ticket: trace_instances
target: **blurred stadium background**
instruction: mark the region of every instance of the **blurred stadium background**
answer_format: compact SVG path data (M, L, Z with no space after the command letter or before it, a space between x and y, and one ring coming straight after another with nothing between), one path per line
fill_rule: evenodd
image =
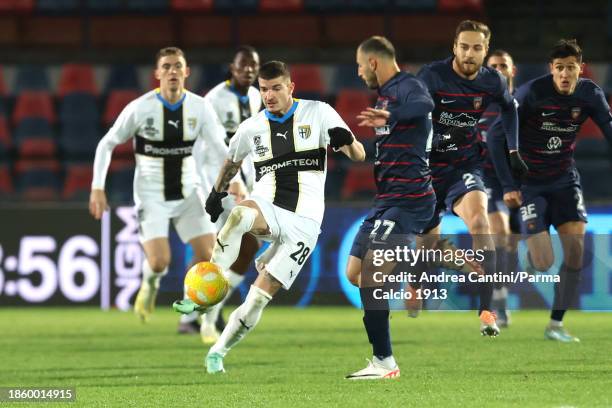
M236 47L245 43L257 47L262 60L281 59L289 62L298 97L326 100L335 107L371 152L373 134L356 126L355 115L372 102L373 95L357 76L354 56L356 44L372 34L384 34L396 45L403 67L415 73L423 63L450 56L455 25L466 17L487 21L493 32L491 47L508 49L518 66L517 85L547 72L547 50L561 37L577 38L584 50L586 65L585 75L612 93L612 50L607 45L612 37L612 1L535 0L531 1L473 0L0 0L0 204L0 300L1 304L82 303L127 309L138 287L141 261L131 204L134 160L131 142L115 149L107 183L107 191L114 210L99 226L86 211L95 146L125 105L135 97L156 86L152 73L154 53L163 46L176 45L185 49L193 73L187 84L190 90L202 94L227 77L227 67ZM342 277L348 242L374 191L371 163L350 164L337 155L330 155L326 191L328 210L319 244L292 292L281 296L291 303L305 306L315 299L324 302L352 301ZM583 126L577 141L576 157L582 177L586 203L592 215L589 231L608 235L612 227L611 149L591 120ZM173 265L162 289L170 299L176 295L190 255L173 235ZM608 279L600 283L602 305L612 308ZM447 233L462 232L450 217ZM593 280L588 280L583 290L595 291ZM550 292L538 295L549 300Z

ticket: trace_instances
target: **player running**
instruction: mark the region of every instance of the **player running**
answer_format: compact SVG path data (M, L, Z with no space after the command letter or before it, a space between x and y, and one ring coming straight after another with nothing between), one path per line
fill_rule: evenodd
M225 136L224 141L228 146L240 123L258 113L261 108L261 97L258 90L253 86L259 71L259 55L253 47L247 46L240 46L236 52L233 61L229 66L231 77L213 88L203 98L210 102L225 129ZM200 330L202 341L206 344L214 344L225 325L221 310L225 302L242 282L250 264L259 248L259 244L256 238L251 234L244 234L242 240L239 254L236 261L224 274L229 283L229 288L226 298L202 316L202 322ZM218 232L227 220L228 213L237 203L246 198L252 190L255 179L253 161L248 155L243 162L238 177L238 182L231 182L228 191L229 195L223 199L223 205L226 210L215 223ZM221 166L213 168L206 166L202 166L203 175L207 192L214 185ZM198 313L183 316L196 322ZM206 149L203 154L207 159Z
M134 199L139 219L139 236L145 255L142 284L136 298L134 310L143 321L147 321L153 311L160 280L167 273L171 255L168 237L169 224L171 220L181 240L191 245L194 255L194 262L209 260L214 243L215 229L203 207L203 197L192 151L196 139L202 139L205 149L210 149L212 157L223 157L228 150L222 140L225 132L209 103L201 97L186 90L184 83L190 72L183 51L175 47L169 47L159 50L156 59L156 77L160 82L160 87L143 95L127 105L111 128L100 141L96 149L92 187L89 204L90 213L98 220L109 207L104 189L105 181L113 149L133 137L136 163L134 179Z
M255 261L259 273L245 300L230 316L226 327L206 356L205 364L209 373L224 372L223 357L258 323L264 308L280 288L289 289L316 244L324 211L324 186L326 174L326 148L328 144L347 155L351 160L362 161L366 158L363 145L355 139L345 123L333 108L324 102L305 100L293 100L292 95L294 88L288 68L282 61L271 61L261 66L259 77L259 88L266 109L241 124L230 142L229 155L206 202L206 209L214 222L223 211L222 200L227 194L228 183L238 173L242 161L249 155L253 156L256 172L256 182L251 197L234 207L218 236L211 261L226 271L236 261L239 252L242 236L246 233L251 233L271 242L270 247ZM176 309L182 312L190 312L187 302Z
M494 166L486 145L487 137L494 130L491 126L499 116L500 112L499 107L495 104L491 104L478 122L478 130L481 141L481 154L484 160L482 168L483 172L483 180L488 198L488 216L491 233L495 242L496 260L496 271L501 271L505 273L516 271L518 259L517 251L520 229L518 214L518 208L520 203L516 201L506 204L503 198L505 192L514 191L515 187L509 187L504 190L495 172ZM511 56L507 51L498 49L490 53L487 62L487 66L496 70L506 78L509 92L514 93L514 79L517 69ZM493 288L491 305L497 318L497 322L500 327L507 327L510 322L510 313L507 309L507 303L508 289L505 283L495 283ZM498 126L494 129L503 132L503 126Z
M483 253L484 259L482 266L486 274L493 274L496 268L495 245L491 236L487 213L487 197L482 177L480 154L476 134L476 126L483 113L491 103L496 102L502 110L500 114L509 150L513 170L521 174L527 169L518 152L517 132L518 122L515 102L508 89L505 79L494 69L482 66L487 53L491 34L489 29L485 24L467 19L458 25L453 46L454 57L424 66L418 74L419 78L425 82L435 103L433 114L434 148L430 156L430 164L437 201L434 216L425 230L427 234L423 239L423 246L431 248L432 237L440 235L440 224L443 213L449 208L464 221L473 240L473 249ZM498 336L499 330L490 306L492 289L492 283L478 283L480 301L479 314L481 335ZM506 199L520 200L519 191L510 191L504 194Z
M590 117L600 128L608 141L612 143L612 116L603 90L591 80L579 77L583 70L582 51L576 41L562 39L553 47L549 60L550 74L533 80L518 88L515 95L519 103L520 135L520 150L529 166L529 172L522 182L521 189L523 201L520 211L522 233L528 234L527 242L529 267L538 271L546 271L553 265L554 257L549 230L551 224L557 230L563 249L563 262L559 270L560 283L556 283L550 321L545 330L545 338L562 342L579 342L578 338L568 333L563 326L563 318L567 309L572 305L578 289L583 261L585 227L587 219L579 176L573 156L577 134L582 124ZM494 163L504 187L517 188L509 172L505 161L499 160ZM497 138L493 138L494 144L491 148L493 154L503 155L503 145Z
M382 379L399 377L400 371L392 353L389 325L389 304L387 300L375 298L374 291L381 286L372 281L370 268L373 249L389 247L395 241L401 240L401 245L407 245L426 227L432 216L436 200L432 186L428 158L432 140L432 129L431 112L435 106L424 84L412 74L401 72L398 66L393 45L385 37L375 36L362 42L357 49L356 59L358 67L358 74L368 87L378 91L377 107L366 109L358 118L362 120L360 126L374 127L377 136L374 172L377 191L373 207L362 224L351 249L346 271L349 281L360 288L360 295L364 311L363 323L373 350L373 356L367 367L345 377L352 380L365 379ZM385 272L390 273L394 265L388 262Z

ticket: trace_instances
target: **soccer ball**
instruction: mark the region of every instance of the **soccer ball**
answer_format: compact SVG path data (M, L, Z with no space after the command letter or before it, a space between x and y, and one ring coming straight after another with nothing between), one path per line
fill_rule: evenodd
M185 276L184 285L184 292L188 298L200 306L206 308L214 305L220 302L227 294L229 285L219 266L210 262L199 262L190 268Z

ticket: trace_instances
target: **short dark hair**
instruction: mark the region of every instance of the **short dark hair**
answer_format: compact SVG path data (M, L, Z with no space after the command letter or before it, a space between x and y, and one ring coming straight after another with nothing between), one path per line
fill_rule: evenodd
M272 60L274 61L269 61L260 66L259 77L265 80L269 80L274 79L279 77L283 77L290 78L289 67L284 62L280 61Z
M158 63L161 58L167 56L172 55L182 57L186 60L186 57L184 53L180 48L173 46L169 47L166 47L159 50L156 55L155 65L157 66Z
M552 49L549 55L549 61L551 62L555 59L560 58L564 58L572 56L576 57L579 63L583 62L582 61L582 49L577 43L576 39L560 39L555 45Z
M488 58L495 57L508 57L514 63L513 58L508 51L501 49L496 49L490 53Z
M459 23L456 29L454 42L456 43L458 38L461 33L469 31L481 33L484 35L486 43L488 44L490 40L491 36L491 32L488 26L481 22L473 20L464 20Z
M237 48L235 53L234 55L236 56L243 53L246 54L257 54L257 53L256 49L252 46L248 45L242 45Z
M396 56L395 49L392 43L386 38L382 36L372 36L361 43L358 48L365 53L372 53L381 56L394 59Z

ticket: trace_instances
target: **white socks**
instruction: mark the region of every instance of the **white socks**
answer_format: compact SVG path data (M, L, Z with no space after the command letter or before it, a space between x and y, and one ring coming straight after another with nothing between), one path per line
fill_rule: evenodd
M214 325L220 313L223 306L230 297L236 288L241 284L244 279L244 275L238 274L230 269L224 272L224 277L228 280L229 284L228 292L223 300L213 307L206 313L202 315L203 323L209 325Z
M382 360L375 356L373 356L373 362L387 369L394 369L398 366L393 356L392 355L382 359Z
M249 332L253 329L258 322L265 307L272 298L268 293L261 289L252 285L246 298L243 304L238 307L230 316L226 327L218 340L211 348L209 353L217 353L223 356Z
M558 328L563 327L563 323L564 322L551 319L549 325L549 327L554 328Z
M227 220L222 229L218 233L211 260L214 263L220 266L223 271L228 270L238 257L243 234L250 231L256 218L258 211L251 208L242 206L236 206L231 212Z
M148 281L149 285L156 289L159 288L159 284L162 277L168 273L168 268L166 267L163 271L159 273L155 273L150 266L146 258L143 263L142 270L143 278L142 276L143 281Z

